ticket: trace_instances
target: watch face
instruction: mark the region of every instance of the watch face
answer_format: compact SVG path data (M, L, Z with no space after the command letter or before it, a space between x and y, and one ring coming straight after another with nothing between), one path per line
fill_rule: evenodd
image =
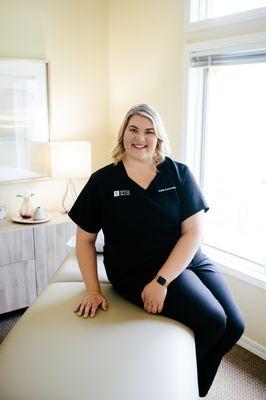
M160 275L157 279L157 282L162 285L164 285L166 281L166 279L161 276Z

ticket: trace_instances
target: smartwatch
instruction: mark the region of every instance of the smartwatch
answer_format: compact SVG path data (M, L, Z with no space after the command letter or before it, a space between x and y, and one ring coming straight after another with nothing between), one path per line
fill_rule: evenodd
M169 283L168 283L166 279L160 275L156 275L156 282L157 282L161 285L167 287Z

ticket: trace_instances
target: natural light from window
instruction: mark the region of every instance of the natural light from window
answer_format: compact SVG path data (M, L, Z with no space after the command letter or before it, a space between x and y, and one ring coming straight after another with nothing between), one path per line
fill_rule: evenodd
M266 93L266 63L210 67L208 77L207 114L203 189L210 208L204 242L209 245L222 250L263 267L266 262L266 120L265 115Z
M266 7L266 0L191 0L191 17L190 22L193 22L210 18L214 18L228 15L250 10Z

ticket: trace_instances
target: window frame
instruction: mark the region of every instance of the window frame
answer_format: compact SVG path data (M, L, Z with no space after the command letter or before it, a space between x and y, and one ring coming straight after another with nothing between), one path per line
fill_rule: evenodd
M184 45L183 62L183 81L182 96L183 100L182 111L181 132L180 145L181 143L180 154L181 161L189 165L201 188L203 179L201 172L200 164L204 149L198 148L201 143L198 139L198 126L194 129L190 129L189 124L189 118L191 112L189 98L190 59L190 54L196 51L215 51L224 50L229 48L240 49L244 47L254 48L259 47L266 42L266 32L255 34L236 36L221 39L198 42ZM254 285L265 290L266 288L266 264L264 269L264 273L257 270L256 266L249 268L248 265L239 261L236 262L236 257L230 258L224 251L212 249L203 243L202 248L206 255L208 256L219 265L222 271L232 276ZM204 90L204 85L198 90ZM203 103L200 108L203 109Z
M248 21L253 20L262 20L266 18L266 7L263 7L255 9L239 12L219 17L213 18L208 18L200 21L190 22L190 14L191 4L193 0L186 0L185 4L184 27L184 32L191 32L196 31L218 27L219 26L230 25L235 23Z

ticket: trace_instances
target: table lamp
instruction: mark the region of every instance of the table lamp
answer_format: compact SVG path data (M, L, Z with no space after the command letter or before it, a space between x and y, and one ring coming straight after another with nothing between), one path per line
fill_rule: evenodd
M77 197L76 189L72 180L74 178L89 177L91 174L91 144L87 141L67 141L62 142L49 142L50 150L51 172L52 178L61 179L68 179L66 190L62 200L62 205L65 213L68 213Z

